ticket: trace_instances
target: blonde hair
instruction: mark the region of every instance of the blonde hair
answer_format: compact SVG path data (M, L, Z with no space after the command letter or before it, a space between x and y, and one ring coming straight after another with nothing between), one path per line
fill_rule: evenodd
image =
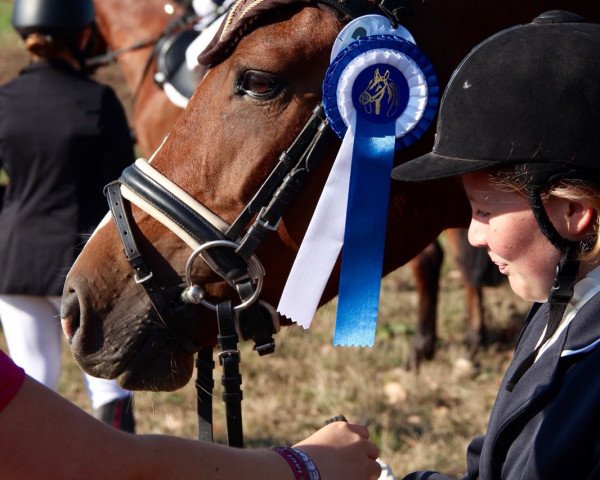
M592 226L585 240L584 249L580 256L581 260L592 261L597 261L600 257L600 239L598 234L600 230L600 194L598 187L583 181L571 180L573 181L564 181L551 188L548 192L547 195L572 201L590 206L594 211L594 217Z
M600 259L600 187L590 182L573 179L566 179L558 182L541 193L542 200L546 200L551 197L560 198L590 206L595 211L592 227L583 241L580 259L586 261L595 262ZM507 170L501 170L489 174L494 186L500 190L516 192L524 196L528 195L527 176L523 171Z
M36 32L28 35L24 40L26 48L31 54L37 57L48 59L56 57L64 54L66 49L65 45L61 42L46 34Z

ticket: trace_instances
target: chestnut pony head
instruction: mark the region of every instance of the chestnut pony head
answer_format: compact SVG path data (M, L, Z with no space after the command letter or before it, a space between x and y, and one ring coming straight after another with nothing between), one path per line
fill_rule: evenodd
M321 86L333 42L348 18L317 2L308 0L270 0L272 5L242 24L228 26L226 34L209 46L202 59L211 66L164 143L154 154L151 166L228 224L232 224L277 164L279 156L297 136L321 98ZM143 288L135 282L113 222L108 217L95 232L68 275L63 296L63 326L77 360L86 371L99 377L116 378L125 388L173 390L185 384L192 374L193 356L184 349L154 311ZM538 13L560 6L561 1L539 0L534 2L465 0L450 3L445 0L433 0L425 2L407 2L412 8L406 10L402 21L434 64L442 87L462 58L481 40L507 26L530 22ZM391 193L384 273L391 272L415 256L445 228L466 225L470 214L462 188L451 180L426 184L393 184ZM277 227L255 251L266 272L261 298L275 306L340 143L334 140ZM126 204L139 247L169 299L180 293L191 249L180 237L137 206ZM188 306L177 310L179 325L196 345L213 345L216 340L215 312L202 306ZM218 300L237 297L227 283L202 261L194 263L193 281L203 286L209 299ZM432 149L432 132L395 156L398 163ZM568 8L590 18L599 18L595 0L574 0ZM334 271L322 301L333 298L339 271ZM232 8L243 8L248 2L240 2Z

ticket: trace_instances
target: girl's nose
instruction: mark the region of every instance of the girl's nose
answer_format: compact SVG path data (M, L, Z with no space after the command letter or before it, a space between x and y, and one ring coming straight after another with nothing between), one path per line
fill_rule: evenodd
M483 223L476 220L472 218L468 230L468 240L470 244L474 247L487 247L486 236L486 230L487 226Z

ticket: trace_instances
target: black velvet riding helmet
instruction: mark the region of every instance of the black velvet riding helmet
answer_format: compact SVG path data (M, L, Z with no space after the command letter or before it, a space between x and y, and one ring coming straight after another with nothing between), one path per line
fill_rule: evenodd
M506 386L510 391L534 362L540 348L557 330L578 278L579 266L578 254L586 247L582 242L571 242L561 237L548 218L541 197L542 191L562 179L578 179L600 185L600 25L586 22L579 16L565 11L551 11L538 16L532 23L507 29L489 38L474 48L455 71L442 97L433 152L392 169L392 178L403 181L421 181L456 176L481 170L513 169L523 174L530 204L540 229L562 254L548 299L550 306L550 316L544 337L537 348L520 364Z
M483 169L508 167L526 163L535 185L547 184L559 178L577 178L600 183L600 162L598 156L600 141L600 25L586 22L578 15L561 11L551 11L541 15L528 24L507 29L487 39L472 50L455 71L443 95L437 126L435 143L432 152L394 168L392 178L403 181L420 181L454 176Z
M442 97L433 151L393 169L392 178L403 181L420 181L450 177L485 169L514 168L525 175L531 205L541 229L554 245L562 251L574 246L560 237L547 217L541 199L540 191L562 179L580 179L600 185L600 162L597 155L600 142L600 24L585 22L583 18L573 13L555 10L540 15L531 23L510 28L490 37L473 49L454 72Z
M95 13L92 0L14 0L12 16L12 25L24 40L31 34L38 33L50 36L55 41L62 43L71 53L80 65L82 71L87 71L85 60L92 53L94 46L93 41L89 41L83 50L81 50L79 34L87 26L95 27Z
M53 34L62 34L82 29L94 22L95 16L92 0L15 0L12 15L12 24L16 31L24 38L33 33L39 32Z

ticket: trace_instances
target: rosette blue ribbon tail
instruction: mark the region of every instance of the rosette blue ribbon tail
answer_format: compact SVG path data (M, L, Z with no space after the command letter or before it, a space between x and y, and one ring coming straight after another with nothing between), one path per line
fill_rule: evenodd
M375 338L387 221L390 187L390 173L393 166L395 147L395 118L391 123L373 124L358 116L353 151L341 270L336 322L333 343L335 345L373 346Z

